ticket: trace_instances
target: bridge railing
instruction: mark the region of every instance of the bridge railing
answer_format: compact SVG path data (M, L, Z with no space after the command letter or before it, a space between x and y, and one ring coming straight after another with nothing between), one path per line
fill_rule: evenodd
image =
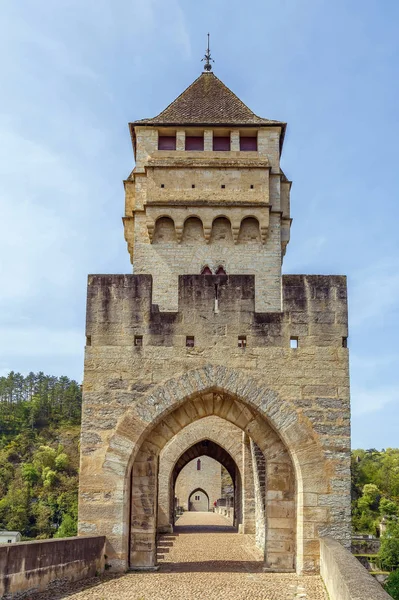
M391 596L385 592L381 586L368 572L354 556L337 541L329 537L320 538L320 555L321 561L320 572L325 584L331 600L392 600Z
M78 537L43 540L0 545L0 598L10 598L17 594L28 594L45 590L60 581L73 581L98 574L104 571L105 565L105 536L84 536Z

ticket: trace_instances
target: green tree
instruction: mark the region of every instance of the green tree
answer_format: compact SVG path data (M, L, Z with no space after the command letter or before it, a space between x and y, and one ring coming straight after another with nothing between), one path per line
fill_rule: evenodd
M69 460L68 456L66 453L62 452L55 458L55 467L57 471L61 471L65 470L68 466Z
M21 469L22 478L23 478L25 482L29 483L31 486L37 483L40 477L38 472L34 465L31 463L24 463L26 464L22 464Z
M387 498L382 498L379 507L380 513L382 517L387 516L397 516L399 512L399 507L396 503L392 501Z
M389 569L395 569L399 568L399 523L397 520L388 522L386 531L382 537L380 549L378 555L379 560L382 568Z
M399 570L394 570L396 571L391 572L388 577L384 587L388 594L395 600L399 600Z
M77 524L75 519L71 515L67 514L64 517L58 530L54 537L59 538L77 536Z

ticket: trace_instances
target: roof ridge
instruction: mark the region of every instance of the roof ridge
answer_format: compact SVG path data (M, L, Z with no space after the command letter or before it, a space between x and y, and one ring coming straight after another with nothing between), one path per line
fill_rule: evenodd
M281 122L262 118L257 115L227 86L212 72L203 72L176 98L162 111L155 117L136 121L135 124L162 125L190 125L242 125L246 126L267 125L286 125Z

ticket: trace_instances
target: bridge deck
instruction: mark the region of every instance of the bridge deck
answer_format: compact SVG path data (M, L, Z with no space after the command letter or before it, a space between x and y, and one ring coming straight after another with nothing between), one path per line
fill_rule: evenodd
M183 515L177 522L174 533L160 537L158 548L159 571L154 573L130 573L120 576L105 575L104 577L75 583L55 591L37 596L37 600L60 600L64 598L71 600L201 600L278 600L325 600L327 597L320 577L310 576L300 577L295 574L272 574L263 572L260 552L254 546L253 536L237 534L226 518L216 514L190 512Z

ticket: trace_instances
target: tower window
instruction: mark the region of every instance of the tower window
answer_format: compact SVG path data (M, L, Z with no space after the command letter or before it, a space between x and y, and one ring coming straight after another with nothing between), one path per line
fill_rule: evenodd
M225 184L222 184L221 187L223 189L225 189Z
M257 138L255 137L240 136L240 151L257 151Z
M213 150L216 151L230 151L230 137L228 136L224 137L215 137L214 135L213 140Z
M135 336L134 337L134 346L139 347L143 346L143 336L141 335L137 335Z
M91 346L91 335L87 335L89 336L86 336L86 346Z
M192 184L191 188L192 186L193 190L195 188L195 184Z
M203 136L186 136L186 138L185 147L186 151L203 151L204 149L204 140Z
M252 183L250 186L250 189L254 189L254 185Z
M294 336L292 337L290 337L290 348L295 349L299 348L298 347L298 337Z
M197 461L197 470L200 471L201 469L201 461L199 458Z
M347 337L343 337L342 340L342 346L343 348L347 348L348 346L348 339Z
M247 337L245 336L238 336L238 347L241 348L246 348L247 344Z
M162 188L166 187L165 186L163 183L159 186Z
M175 135L173 136L159 136L158 139L158 150L176 150L176 137Z
M194 346L194 336L186 336L186 347L191 348L195 347Z

